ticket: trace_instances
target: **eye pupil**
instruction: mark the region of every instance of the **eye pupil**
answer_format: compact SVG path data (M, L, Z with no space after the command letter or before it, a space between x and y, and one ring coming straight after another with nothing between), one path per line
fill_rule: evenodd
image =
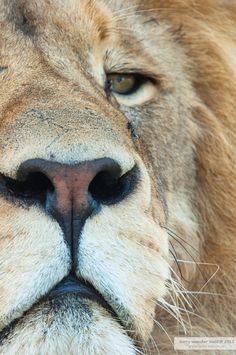
M127 95L131 94L136 90L138 81L138 78L136 74L117 74L113 73L107 75L107 79L108 87L110 91L118 94Z
M119 83L123 81L124 81L124 77L120 76L117 76L117 80L116 78L117 82L119 82Z

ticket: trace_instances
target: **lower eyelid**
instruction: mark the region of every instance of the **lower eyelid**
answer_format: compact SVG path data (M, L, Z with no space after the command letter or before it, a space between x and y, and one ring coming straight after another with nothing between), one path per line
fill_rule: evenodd
M152 83L151 80L148 81L139 87L141 88L137 90L132 94L128 95L124 95L113 93L116 98L117 102L126 106L130 106L131 107L143 105L145 103L151 100L157 93L157 88L154 83Z

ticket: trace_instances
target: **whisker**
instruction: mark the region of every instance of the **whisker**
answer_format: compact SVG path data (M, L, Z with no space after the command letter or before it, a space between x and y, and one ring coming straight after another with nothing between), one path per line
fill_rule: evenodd
M188 320L190 328L192 329L192 326L191 321L189 315L187 311L187 309L185 305L185 301L186 302L182 294L182 298L180 297L179 296L179 300L184 310ZM190 305L190 308L192 308L192 305ZM187 305L189 306L188 302ZM179 305L178 307L180 308Z
M179 266L177 255L174 247L172 243L171 242L170 240L169 242L170 244L173 250L174 251L170 250L169 250L174 259L174 261L175 261L179 271L181 278L182 279L184 279L180 265Z
M206 281L205 283L198 292L202 291L211 280L213 279L220 269L220 266L219 265L214 263L200 262L195 262L194 260L194 262L187 260L185 260L177 259L179 263L194 264L192 263L197 264L210 266L214 266L216 267L216 271L212 274L208 280L204 280Z
M147 343L144 345L146 354L151 354L151 352L150 347L148 343ZM150 339L151 341L151 338Z
M151 334L150 336L150 340L151 340L153 345L154 345L156 351L158 351L155 353L160 355L160 352L156 342L152 336Z
M165 229L174 236L179 239L185 243L195 251L199 254L199 251L188 242L183 238L178 235L176 235L178 234L169 228L165 226L160 226Z
M192 255L184 245L177 239L175 238L178 238L182 240L187 243L190 247L191 246L188 242L184 241L184 239L180 237L174 232L169 229L170 228L164 227L162 228L164 228L168 231L167 232L169 235L171 237L181 246L192 259L197 267L204 281L207 282L203 273L201 269L198 264L198 263ZM186 282L192 282L190 281L185 279ZM194 248L198 253L199 255L199 252Z
M178 307L179 310L184 312L188 311L186 312L197 317L201 319L201 320L208 321L205 317L203 317L199 314L192 311L187 310L180 307ZM176 306L170 304L164 300L163 299L164 303L169 304L167 305L171 308Z
M164 310L169 314L181 325L184 330L184 333L187 334L187 329L186 331L185 323L189 324L184 320L179 311L180 308L177 306L173 306L173 310L172 308L167 306L166 303L159 301L157 301L157 305Z
M188 290L184 291L180 291L186 294L201 295L206 295L217 296L228 297L234 299L236 299L236 297L231 295L219 293L211 292L205 292L193 291Z
M185 295L190 295L192 296L199 302L196 297L200 295L211 296L217 296L233 298L235 301L236 297L232 295L214 292L202 292L202 291L206 286L215 276L220 269L219 264L199 262L200 264L209 266L216 266L217 268L216 270L207 281L201 288L200 290L196 291L187 290L184 288L183 290L179 289L174 289L174 294L179 294L182 298L184 294ZM183 311L193 315L205 321L209 321L207 319L194 312L188 310L184 307ZM193 262L192 261L184 260L180 260L179 258L178 262L188 263L192 264ZM172 287L176 286L176 282L172 278L171 281L172 282L171 287ZM181 286L183 285L179 285L177 286Z
M172 345L174 347L173 341L172 340L169 334L162 324L158 321L154 319L153 318L154 323L159 327L161 328L164 333L165 333ZM176 354L176 351L175 352Z
M172 279L174 278L172 278L168 281L172 281L171 282L170 286L177 287L178 289L182 287L183 290L185 290L185 288L182 284L181 281L178 276L175 272L171 266L170 267L169 265L170 269L176 278L178 281L179 279L179 283L176 283L178 282ZM184 298L185 302L189 305L188 306L192 308L192 303L196 308L196 305L194 304L192 299L188 299Z
M171 236L175 241L181 245L181 246L186 252L193 260L194 261L196 260L194 258L184 245L177 239L169 232L167 232L169 236Z
M136 348L134 349L135 351L135 353L137 353L141 355L145 355L145 353L140 350Z

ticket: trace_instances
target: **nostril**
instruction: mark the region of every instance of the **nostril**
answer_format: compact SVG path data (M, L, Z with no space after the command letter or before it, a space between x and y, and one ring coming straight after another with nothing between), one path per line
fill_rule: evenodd
M46 203L48 193L54 191L54 187L50 180L43 173L37 172L33 172L21 179L16 180L11 178L5 177L5 189L14 197L22 200L26 202L37 202L44 206Z
M133 191L136 185L138 178L138 169L136 165L129 171L120 177L116 177L108 171L102 171L97 174L91 182L89 186L88 190L93 199L100 203L108 205L115 204L121 201Z
M136 165L129 171L120 177L121 169L117 162L108 158L103 158L98 160L83 162L77 165L69 165L52 162L39 159L28 160L21 165L18 170L16 179L9 178L0 174L0 192L14 199L20 200L27 204L36 203L40 204L46 211L55 215L56 211L61 213L70 212L72 202L74 207L81 212L85 208L90 212L97 204L111 205L119 202L126 198L134 189L139 178L139 170Z

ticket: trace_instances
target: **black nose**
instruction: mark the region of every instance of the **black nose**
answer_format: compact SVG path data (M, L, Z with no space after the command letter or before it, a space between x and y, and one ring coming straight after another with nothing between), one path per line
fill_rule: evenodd
M64 233L67 242L71 249L73 254L76 253L79 236L82 228L86 220L91 214L99 211L102 205L107 205L119 203L128 195L129 195L135 186L137 178L137 168L135 167L121 177L121 169L118 163L108 157L96 160L83 162L76 165L70 165L38 159L28 160L21 164L17 174L17 180L6 179L6 185L8 189L14 196L23 200L27 203L38 203L49 214L58 221Z

